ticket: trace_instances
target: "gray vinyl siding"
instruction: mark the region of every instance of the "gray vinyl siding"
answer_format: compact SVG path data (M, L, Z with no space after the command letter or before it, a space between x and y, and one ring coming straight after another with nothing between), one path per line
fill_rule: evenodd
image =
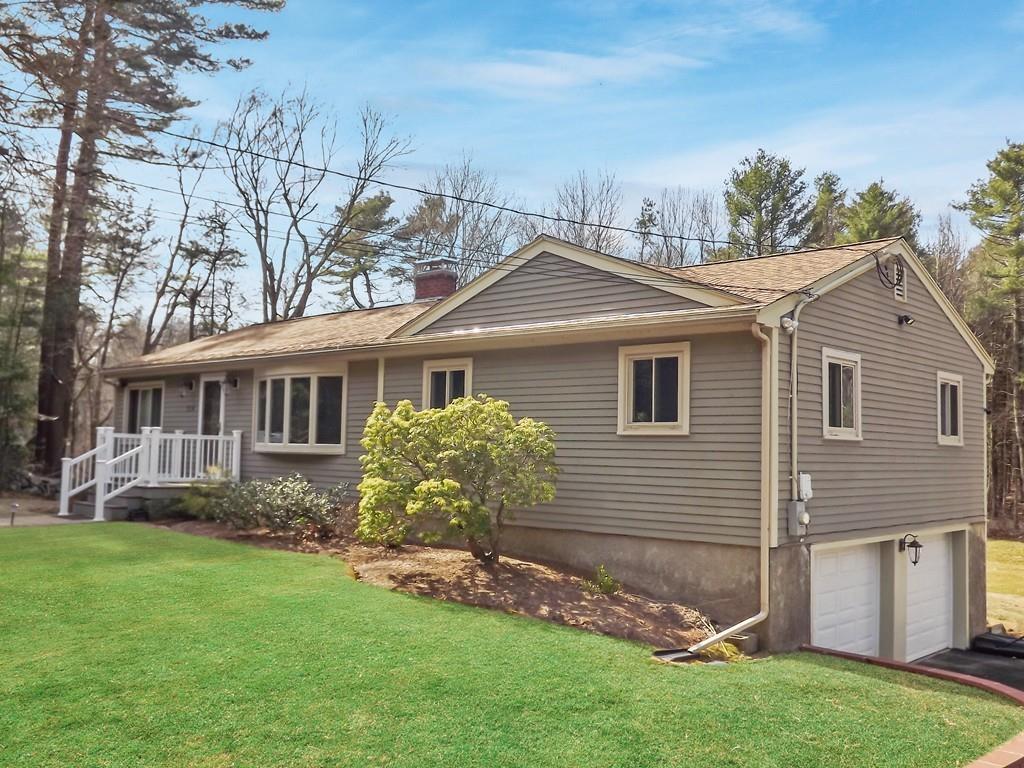
M618 342L473 353L473 391L509 400L516 416L530 416L547 422L557 433L557 459L561 470L555 502L517 514L516 522L535 527L736 544L756 544L760 494L760 351L749 333L693 337L691 353L690 436L617 436ZM359 481L360 433L376 396L377 362L350 362L346 456L252 453L252 372L239 373L239 388L228 390L225 430L243 429L242 478L272 478L297 470L319 486ZM401 398L421 402L423 358L399 358L386 361L385 400L393 406ZM178 398L179 381L169 382L166 419L194 433L197 419L193 397Z
M687 436L617 436L617 389L618 343L605 343L476 353L473 357L473 390L509 401L516 416L530 416L548 423L557 433L557 460L561 470L555 502L518 513L515 522L536 527L737 544L756 544L760 493L760 350L749 333L693 337L691 351L691 433ZM406 398L418 406L422 397L422 359L405 359L387 361L384 396L389 405Z
M800 471L812 474L814 497L807 505L811 515L810 539L857 537L892 528L914 528L951 522L980 522L985 519L984 484L984 374L980 361L915 275L908 271L909 302L897 302L872 271L847 283L805 308L799 322L799 449ZM862 409L862 441L825 440L822 433L822 347L828 347L861 355ZM963 376L963 447L939 446L937 440L936 378L938 370ZM788 396L789 340L783 334L780 352L780 541L787 541L786 503L789 498L789 425ZM917 320L913 327L898 326L897 317L907 312Z
M497 327L536 322L562 321L628 312L644 312L699 308L706 305L548 253L543 253L501 279L427 327L420 333L436 333L463 329Z

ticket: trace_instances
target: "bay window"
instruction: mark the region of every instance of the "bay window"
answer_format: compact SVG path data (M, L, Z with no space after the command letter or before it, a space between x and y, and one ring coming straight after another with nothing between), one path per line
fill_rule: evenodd
M254 451L269 452L345 453L345 419L346 379L344 372L269 375L256 379Z

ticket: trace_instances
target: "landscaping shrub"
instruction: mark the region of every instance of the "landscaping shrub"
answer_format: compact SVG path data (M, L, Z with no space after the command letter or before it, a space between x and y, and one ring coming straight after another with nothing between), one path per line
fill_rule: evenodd
M346 483L325 491L319 490L300 474L295 473L268 481L252 480L241 483L194 484L182 498L181 506L187 513L199 518L216 520L240 529L263 527L272 531L294 533L307 540L321 540L343 533L342 522L351 519L353 503Z
M461 535L473 556L484 563L498 562L503 525L514 509L536 505L554 499L556 474L554 432L544 424L528 418L513 419L508 403L483 396L458 398L445 408L417 411L409 400L399 402L393 411L379 402L368 419L361 442L366 453L361 459L364 475L358 489L360 493L358 535L365 540L391 546L399 545L409 533L413 519L428 526L417 534L427 542L448 535Z
M596 578L592 580L585 579L580 581L580 585L583 590L592 594L600 594L609 595L621 592L622 584L612 576L603 563L597 567Z

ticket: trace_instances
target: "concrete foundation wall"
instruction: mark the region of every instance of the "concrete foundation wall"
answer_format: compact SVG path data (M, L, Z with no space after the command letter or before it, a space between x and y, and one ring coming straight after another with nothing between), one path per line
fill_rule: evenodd
M973 637L986 631L988 626L987 616L986 543L986 525L982 523L970 526L967 532L968 578L968 623L970 636Z
M561 563L580 570L591 571L603 564L617 578L634 590L656 598L676 601L699 609L718 624L734 622L758 612L758 550L753 547L558 530L511 526L505 532L504 549L509 554Z

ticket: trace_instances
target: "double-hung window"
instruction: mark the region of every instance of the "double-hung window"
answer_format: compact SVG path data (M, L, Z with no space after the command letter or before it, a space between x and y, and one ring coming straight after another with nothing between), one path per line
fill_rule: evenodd
M861 360L859 355L823 347L822 353L823 411L823 434L825 438L833 439L860 440L862 436L861 427Z
M619 365L618 388L619 395L618 434L689 434L689 369L690 347L689 342L674 343L624 347L619 347Z
M937 378L937 414L938 444L943 445L963 446L962 426L962 376L938 371Z
M255 429L255 451L275 452L345 453L345 423L346 377L344 369L335 372L267 375L256 380Z
M139 433L142 427L162 427L163 393L163 383L140 383L138 384L129 384L125 396L125 425L128 433Z
M423 367L423 385L422 400L424 408L444 408L454 400L472 394L472 358L467 358L425 361Z

